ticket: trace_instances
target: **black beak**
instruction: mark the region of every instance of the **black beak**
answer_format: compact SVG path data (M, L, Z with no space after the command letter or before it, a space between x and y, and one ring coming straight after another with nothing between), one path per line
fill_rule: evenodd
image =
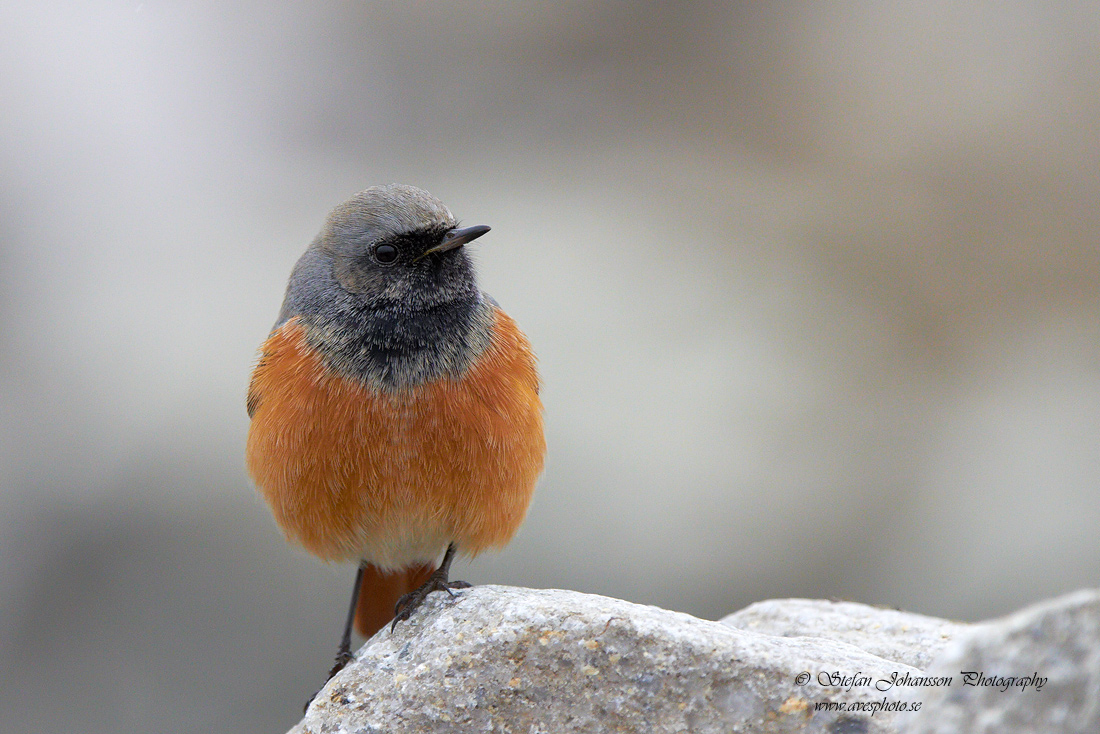
M417 260L432 254L453 250L489 232L491 228L486 225L475 225L469 227L452 229L445 234L440 243L424 252Z

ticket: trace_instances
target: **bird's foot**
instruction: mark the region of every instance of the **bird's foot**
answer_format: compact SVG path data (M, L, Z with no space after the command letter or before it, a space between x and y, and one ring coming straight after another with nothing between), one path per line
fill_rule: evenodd
M391 625L391 633L396 627L398 622L408 620L415 611L426 599L429 594L435 591L444 591L454 598L453 590L467 588L471 586L467 581L448 581L446 567L442 567L431 574L426 582L413 591L405 594L399 599L395 607L395 617Z
M336 656L334 664L326 679L326 683L330 680L352 661L354 660L354 655L349 651L342 651Z
M334 665L329 672L325 682L325 685L351 662L355 659L354 654L347 650L341 650L337 655L335 659ZM309 706L324 687L322 684L322 688L317 690L306 702L303 708L303 714L307 710Z

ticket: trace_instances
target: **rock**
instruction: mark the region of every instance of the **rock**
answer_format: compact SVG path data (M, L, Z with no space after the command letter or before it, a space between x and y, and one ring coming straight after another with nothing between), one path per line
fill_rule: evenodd
M954 641L928 670L926 674L953 676L952 686L928 690L922 710L902 723L903 734L993 734L1063 734L1100 732L1100 590L1084 590L1029 607L1008 617L984 624Z
M815 702L861 702L873 707L891 703L895 696L868 685L829 679L830 672L862 675L868 682L898 674L920 675L916 668L878 658L848 643L816 637L774 636L623 601L566 591L483 586L459 592L454 599L438 593L393 633L385 629L361 647L356 660L322 689L292 734L481 731L520 732L636 731L655 732L817 732L837 734L883 734L895 732L895 715L885 710L850 712L814 710ZM809 681L804 686L794 681L802 673Z
M850 602L800 599L785 599L758 602L719 621L736 628L763 634L787 637L818 637L846 642L879 657L924 670L950 641L973 626L922 615Z
M718 622L608 598L563 591L487 586L462 591L453 600L439 593L393 634L384 629L361 648L355 661L320 692L292 734L481 731L518 732L632 731L659 732L820 732L829 734L1100 733L1100 590L1084 591L1039 604L1000 620L970 625L852 603L805 600L762 601Z

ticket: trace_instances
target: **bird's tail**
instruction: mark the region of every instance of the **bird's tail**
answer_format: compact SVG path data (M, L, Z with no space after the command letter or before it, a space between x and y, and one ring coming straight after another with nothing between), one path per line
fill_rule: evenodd
M434 565L426 564L393 572L384 572L372 565L366 565L356 607L355 626L357 632L367 639L393 619L395 605L401 596L421 586L435 569Z

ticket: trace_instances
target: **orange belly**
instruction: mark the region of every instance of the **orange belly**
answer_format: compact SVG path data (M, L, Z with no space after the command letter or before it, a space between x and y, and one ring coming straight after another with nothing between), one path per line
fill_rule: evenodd
M537 374L528 342L510 317L497 309L491 346L460 379L443 378L408 390L382 392L329 370L307 345L303 328L292 318L266 341L248 393L253 412L247 447L247 463L250 474L288 537L326 560L364 560L386 570L431 561L453 540L466 555L507 544L521 523L543 463L545 448Z

